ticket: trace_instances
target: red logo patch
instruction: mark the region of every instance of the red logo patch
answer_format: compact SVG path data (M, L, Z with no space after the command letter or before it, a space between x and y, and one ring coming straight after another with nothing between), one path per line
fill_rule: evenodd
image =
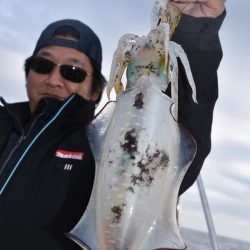
M84 156L84 152L79 152L67 151L58 149L55 154L56 157L65 159L69 159L82 160Z

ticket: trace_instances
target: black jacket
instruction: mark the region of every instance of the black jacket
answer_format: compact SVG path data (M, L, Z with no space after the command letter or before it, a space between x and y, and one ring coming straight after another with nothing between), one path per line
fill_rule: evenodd
M183 14L175 32L172 40L182 45L189 59L190 64L196 86L198 104L195 104L192 99L192 93L186 78L184 70L180 63L179 88L179 121L191 132L197 143L197 152L195 157L184 178L180 188L179 194L181 194L189 188L195 181L200 171L206 157L209 153L211 148L211 132L214 106L218 97L218 86L217 71L222 58L222 50L218 34L218 32L226 14L225 10L219 17L214 19L205 17L199 18L188 16Z
M63 103L49 98L41 101L33 117L29 117L28 103L21 103L9 105L0 108L0 154L2 162L0 169L0 193L0 249L38 249L39 243L42 249L71 249L71 242L63 237L63 233L71 230L81 217L88 203L92 188L95 168L94 161L85 133L85 126L93 116L95 105L74 94ZM3 157L4 146L11 132L18 135L19 140L15 142L14 150L9 157ZM9 241L9 237L15 240ZM17 236L20 242L16 241Z

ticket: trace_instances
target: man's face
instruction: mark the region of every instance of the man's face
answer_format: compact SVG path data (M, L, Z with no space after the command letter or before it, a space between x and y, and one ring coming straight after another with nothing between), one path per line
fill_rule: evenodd
M97 93L91 94L92 86L93 76L87 76L82 82L78 83L72 82L63 78L60 72L60 67L55 66L51 73L43 74L37 73L31 69L28 75L27 80L27 92L29 100L31 113L33 112L41 99L45 97L53 97L64 101L67 97L73 93L79 94L80 95L87 100L95 101L98 97ZM65 64L70 65L74 65L83 69L90 74L93 74L93 68L91 64L90 59L83 53L75 49L59 46L48 46L43 48L38 52L37 56L48 59L49 60L56 64L64 65Z

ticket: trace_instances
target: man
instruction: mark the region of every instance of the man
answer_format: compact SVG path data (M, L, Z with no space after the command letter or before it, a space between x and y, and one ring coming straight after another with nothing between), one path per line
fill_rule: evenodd
M69 231L78 221L87 206L92 188L95 168L94 161L85 133L85 126L93 118L96 105L100 99L104 83L104 78L101 73L102 51L100 41L94 32L87 26L79 21L66 19L51 24L42 33L37 43L32 56L25 61L25 69L29 102L9 105L2 100L4 107L0 110L1 144L0 209L1 237L6 240L6 236L13 235L20 240L11 242L6 245L0 240L1 249L8 249L13 243L13 250L21 246L25 249L57 249L59 242L66 248L70 248L72 243L63 238L63 233Z
M0 249L79 249L72 241L64 237L64 233L70 231L81 217L88 203L92 188L94 176L94 160L85 133L85 127L93 118L95 107L100 99L105 80L101 73L102 54L100 41L94 32L86 25L76 20L62 20L51 24L43 31L37 43L32 56L25 61L25 69L29 102L25 103L8 104L2 99L3 106L0 110L0 128L1 132L0 145ZM186 84L183 72L180 72L180 120L191 132L197 141L198 151L196 158L185 178L181 187L180 194L184 192L194 181L210 148L210 134L213 108L217 97L217 82L216 73L221 57L221 50L218 38L218 31L223 19L224 1L220 0L213 0L201 1L173 1L182 9L184 14L173 38L184 47L189 57L197 87L199 105L193 104ZM204 16L213 18L199 18Z

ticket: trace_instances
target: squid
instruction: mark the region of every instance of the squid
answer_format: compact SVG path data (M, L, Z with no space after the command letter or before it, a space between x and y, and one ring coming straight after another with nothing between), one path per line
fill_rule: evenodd
M113 57L107 89L108 97L114 87L117 96L115 101L109 101L90 124L87 131L89 140L96 162L96 172L93 189L88 206L81 219L67 236L73 240L86 250L127 250L186 249L186 243L182 240L178 227L176 209L180 184L196 153L196 143L191 134L178 121L178 63L176 58L180 58L185 70L192 92L193 101L197 103L195 86L187 56L181 46L169 40L177 26L181 14L178 8L164 0L156 0L153 7L151 29L147 36L138 36L134 34L126 34L121 37ZM164 94L170 83L171 87L171 96ZM127 80L126 85L121 82L125 71Z

